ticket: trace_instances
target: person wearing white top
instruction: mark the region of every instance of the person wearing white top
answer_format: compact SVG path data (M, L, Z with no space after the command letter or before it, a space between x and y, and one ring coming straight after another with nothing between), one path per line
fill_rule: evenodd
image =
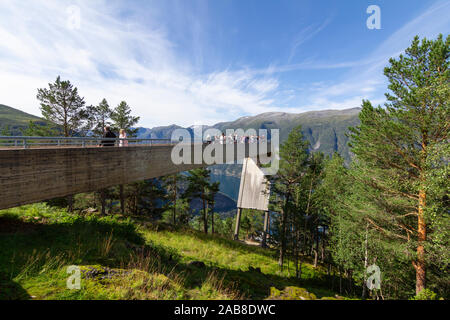
M126 139L127 137L126 131L124 129L120 129L119 134L119 139ZM119 147L128 146L128 140L119 140Z

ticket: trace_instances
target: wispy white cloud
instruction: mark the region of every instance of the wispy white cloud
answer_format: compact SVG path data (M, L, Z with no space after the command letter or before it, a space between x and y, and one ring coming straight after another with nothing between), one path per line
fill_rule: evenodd
M327 18L322 24L317 27L318 26L313 26L311 25L305 28L304 28L296 35L291 48L290 54L288 59L288 63L290 63L294 57L297 51L302 44L311 39L319 33L328 26L331 21L331 18Z
M439 33L444 33L444 37L450 30L450 19L447 18L450 11L450 1L441 0L435 2L419 15L394 32L371 53L360 60L329 64L316 62L312 60L297 64L274 67L269 68L270 74L310 69L314 70L343 68L344 72L338 81L325 80L317 84L299 90L296 94L307 96L308 101L290 110L296 112L315 110L352 108L361 106L362 99L370 99L373 104L384 104L385 100L384 94L387 89L387 81L383 74L384 67L388 65L389 58L396 57L410 45L413 37L417 35L433 39L437 37Z
M80 7L81 19L80 29L67 29L67 6L60 1L50 1L44 2L26 1L21 2L5 0L0 3L0 92L1 102L34 114L39 114L38 103L35 97L37 87L45 86L59 75L72 81L90 104L98 103L105 96L112 106L118 104L122 99L127 100L137 114L141 116L141 124L146 126L163 125L175 122L181 125L190 125L199 121L205 124L210 124L245 113L257 113L272 110L272 101L269 94L278 87L277 79L264 76L259 76L244 70L236 72L221 70L204 75L193 72L193 67L177 55L177 48L168 38L165 30L155 21L148 22L144 29L141 25L127 23L117 18L120 8L110 6L110 1L80 1L75 4Z
M382 72L388 58L402 52L409 44L414 34L433 38L440 32L450 29L450 23L446 15L450 10L450 2L439 1L390 36L373 52L364 57L346 61L320 61L314 57L298 63L287 61L285 65L274 63L265 68L229 69L214 69L206 73L201 73L199 66L204 63L202 44L204 35L199 24L192 23L189 31L193 44L192 53L195 59L183 54L184 48L173 42L158 15L158 8L146 11L145 19L127 3L99 0L70 2L80 7L81 20L80 29L68 29L67 1L1 0L0 8L0 102L39 115L39 106L35 96L37 88L44 87L59 75L72 81L90 104L96 104L105 96L113 107L125 99L141 117L141 126L155 126L176 123L180 125L209 124L233 119L241 116L273 111L299 112L322 109L340 109L360 106L362 99L370 99L376 103L381 103L386 85ZM332 79L325 77L302 88L289 86L281 80L283 74L297 70L310 70L339 72L339 76ZM290 51L286 52L292 59L305 43L328 27L329 19L322 24L298 34ZM122 20L124 9L130 18Z

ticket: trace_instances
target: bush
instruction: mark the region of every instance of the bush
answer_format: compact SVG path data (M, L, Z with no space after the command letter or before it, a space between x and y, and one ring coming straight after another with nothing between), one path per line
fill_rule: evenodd
M413 298L411 299L414 300L438 300L437 294L431 290L427 289L423 289L420 293Z

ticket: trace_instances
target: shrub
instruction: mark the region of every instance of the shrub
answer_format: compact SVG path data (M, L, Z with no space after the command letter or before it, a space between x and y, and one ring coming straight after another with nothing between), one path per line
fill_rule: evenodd
M427 289L423 289L420 293L413 298L411 299L414 300L437 300L438 298L436 293L431 290Z

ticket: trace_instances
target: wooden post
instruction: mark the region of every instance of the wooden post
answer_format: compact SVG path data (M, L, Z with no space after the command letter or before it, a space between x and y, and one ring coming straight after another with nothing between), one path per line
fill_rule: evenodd
M269 217L269 211L265 211L264 214L264 227L262 241L261 243L261 247L266 248L267 248L267 243L266 243L268 235L268 231Z
M240 226L241 214L242 209L238 207L237 209L236 222L234 236L234 240L239 240L239 230Z

